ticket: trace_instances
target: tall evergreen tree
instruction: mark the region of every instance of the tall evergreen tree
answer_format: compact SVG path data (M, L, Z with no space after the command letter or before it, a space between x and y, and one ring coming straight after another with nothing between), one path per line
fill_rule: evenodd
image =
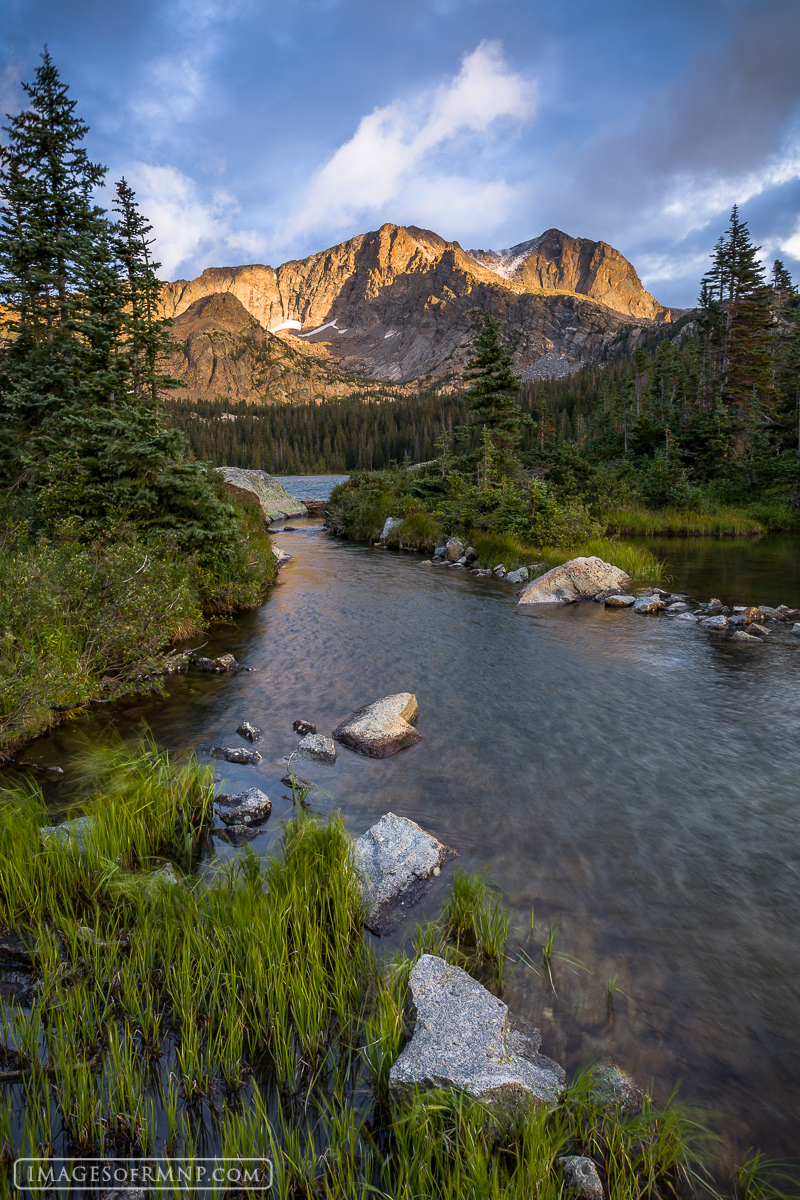
M771 337L773 321L771 295L758 254L760 247L753 246L746 223L739 218L738 206L733 205L727 235L719 239L712 258L712 266L703 278L701 294L702 326L709 350L710 382L726 406L737 410L744 419L768 410L772 394Z
M507 346L500 341L500 321L489 314L484 314L481 328L473 344L473 354L464 377L471 385L463 398L468 402L471 423L482 426L507 468L513 461L514 450L520 439L524 426L531 420L523 411L516 398L522 387L519 377L514 373L512 356Z
M223 498L216 478L191 458L184 434L168 425L158 393L173 382L159 372L159 361L166 348L166 325L158 313L159 284L150 254L149 227L140 215L131 189L123 179L116 190L116 226L91 198L106 172L91 162L81 144L87 132L47 50L32 85L24 85L30 108L10 120L0 162L0 298L8 315L0 356L0 482L32 497L40 522L51 530L67 519L87 539L123 523L168 535L185 549L202 551L207 561L242 556L236 512Z
M101 310L104 304L118 314L120 306L106 262L98 261L95 249L106 238L101 210L92 201L93 191L103 179L105 169L91 162L81 143L89 127L75 115L76 102L71 100L46 49L33 85L23 84L30 106L3 128L8 137L0 152L0 299L6 311L6 332L0 369L0 480L10 483L22 477L34 479L65 405L85 405L92 394L107 387L107 342Z

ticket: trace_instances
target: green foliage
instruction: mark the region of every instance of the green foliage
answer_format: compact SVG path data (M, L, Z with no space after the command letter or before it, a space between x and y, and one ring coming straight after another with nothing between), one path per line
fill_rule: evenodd
M160 284L150 255L149 226L139 213L133 192L123 179L116 187L115 224L92 201L92 193L103 181L105 169L90 162L82 143L89 128L75 116L75 104L46 51L33 84L25 86L30 108L10 120L0 162L0 299L5 307L6 324L0 354L0 481L28 499L38 529L51 536L66 517L71 523L71 535L89 542L120 522L133 522L139 529L165 531L180 548L194 553L224 543L232 553L241 535L233 506L224 502L205 467L191 459L185 437L165 421L158 395L175 382L158 370L168 346L167 324L159 314Z
M259 601L276 571L265 532L228 500L218 476L192 458L184 435L166 422L159 395L175 384L159 366L168 349L168 323L159 315L161 286L150 253L149 229L125 180L117 184L113 221L91 200L103 180L105 169L90 162L82 143L88 130L46 50L32 85L24 85L30 107L10 120L0 156L0 293L4 319L0 349L0 481L5 544L11 556L2 562L0 670L4 679L0 740L7 741L45 724L55 709L73 709L92 699L110 699L153 668L153 660L170 640L198 628L202 611L227 613Z
M242 512L243 544L236 547L236 556L186 556L164 535L146 535L128 525L109 530L107 537L85 544L69 521L61 522L58 539L29 539L27 522L13 519L13 510L7 509L4 553L0 557L0 746L8 746L45 728L64 711L74 711L95 700L111 701L132 689L148 690L158 686L165 648L172 642L189 638L203 626L203 613L224 614L259 603L277 571L263 522L251 511Z
M500 340L501 322L488 313L483 315L481 327L473 341L473 353L464 377L471 385L463 398L469 402L471 422L483 430L482 473L484 481L514 467L514 452L520 438L523 425L529 420L516 400L516 395L521 389L521 382L514 372L511 351Z
M198 1139L207 1139L205 1152L273 1160L275 1194L286 1199L305 1194L347 1200L376 1195L405 1200L413 1196L511 1198L560 1196L559 1153L589 1153L595 1158L611 1195L629 1198L684 1194L695 1179L704 1131L700 1122L673 1104L658 1110L647 1099L642 1116L629 1119L602 1108L592 1096L590 1076L577 1078L553 1108L532 1107L509 1122L464 1094L435 1090L387 1109L388 1074L410 1031L407 956L381 966L362 935L362 903L347 836L338 817L322 823L303 814L285 823L277 855L264 861L250 852L197 878L185 873L207 837L213 801L212 771L193 760L177 764L150 744L94 750L84 763L82 811L96 821L82 852L38 834L48 815L39 789L17 785L0 794L0 918L23 932L33 953L37 1000L30 1010L8 1001L2 1009L2 1042L24 1071L16 1121L0 1108L4 1169L19 1155L71 1153L106 1157L198 1154ZM466 964L491 971L504 952L508 929L500 902L479 878L461 874L454 882L441 924L447 942ZM177 882L155 882L149 871L166 857L177 865ZM749 1186L741 1195L774 1195ZM213 1127L201 1120L213 1105Z

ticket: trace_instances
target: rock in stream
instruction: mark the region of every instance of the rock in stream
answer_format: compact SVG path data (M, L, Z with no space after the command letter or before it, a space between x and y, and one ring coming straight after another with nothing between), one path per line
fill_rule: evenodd
M423 954L410 973L409 988L415 1020L414 1034L392 1067L389 1082L390 1098L396 1103L412 1097L417 1090L456 1088L487 1104L500 1115L508 1117L533 1104L555 1104L565 1085L565 1071L556 1063L540 1054L540 1032L509 1013L508 1006L464 971L439 957Z

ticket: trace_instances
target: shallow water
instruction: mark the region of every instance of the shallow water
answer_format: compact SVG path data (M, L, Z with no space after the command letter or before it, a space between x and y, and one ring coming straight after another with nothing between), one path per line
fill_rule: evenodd
M292 803L279 781L296 741L291 722L306 717L326 733L352 709L392 691L416 692L424 741L386 761L367 760L340 747L337 765L297 767L327 792L314 803L320 813L340 808L355 835L388 810L410 817L459 851L458 866L488 870L515 914L510 949L522 946L541 973L541 943L558 920L554 982L520 964L505 994L510 1005L542 1028L544 1052L572 1068L609 1053L665 1098L679 1082L681 1096L719 1111L728 1154L759 1145L768 1155L797 1157L800 1125L800 745L800 640L781 629L763 646L724 645L697 627L590 605L532 611L517 608L512 586L459 571L419 567L421 557L338 541L309 521L294 521L299 530L274 539L294 556L263 607L212 633L205 653L231 652L256 672L212 677L193 671L168 681L168 698L140 698L110 713L97 713L38 741L29 756L65 765L82 737L96 737L112 719L127 737L149 725L170 750L242 744L234 729L245 718L265 729L257 768L216 764L228 791L257 783L273 798L273 816L252 846L265 852ZM668 541L655 547L671 564L672 587L729 602L800 603L800 545L790 538L722 542ZM419 918L436 913L453 864L413 912ZM616 976L613 1012L608 1002L608 980ZM217 841L221 856L237 852Z

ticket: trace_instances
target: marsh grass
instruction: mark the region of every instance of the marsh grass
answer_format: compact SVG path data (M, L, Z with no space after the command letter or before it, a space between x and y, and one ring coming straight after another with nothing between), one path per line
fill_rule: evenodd
M463 1095L432 1092L400 1110L387 1107L389 1073L411 1029L407 977L419 952L442 952L501 987L509 933L508 915L484 878L457 871L440 920L418 930L413 955L379 962L362 934L362 902L344 824L335 816L323 822L301 811L285 823L277 855L260 860L249 848L201 883L188 874L177 884L142 886L143 873L163 858L189 864L205 843L213 796L211 771L192 760L178 764L148 742L131 751L116 747L86 758L84 812L96 817L97 829L83 850L39 840L38 827L47 817L41 793L31 786L6 790L0 799L0 915L7 925L27 928L35 941L36 1001L30 1009L9 1003L3 1012L3 1041L26 1064L20 1081L6 1085L0 1098L0 1153L7 1164L18 1153L185 1155L198 1151L273 1160L275 1171L273 1195L284 1198L447 1197L559 1197L562 1191L554 1159L566 1146L597 1154L614 1197L674 1197L690 1171L696 1128L675 1108L650 1109L633 1125L594 1111L579 1080L554 1111L530 1111L512 1127L498 1126L485 1107Z
M656 511L634 506L609 511L604 516L609 530L622 536L757 536L769 529L797 528L799 518L783 505L773 510L762 507L758 510L710 505L707 510L675 509L664 508Z

